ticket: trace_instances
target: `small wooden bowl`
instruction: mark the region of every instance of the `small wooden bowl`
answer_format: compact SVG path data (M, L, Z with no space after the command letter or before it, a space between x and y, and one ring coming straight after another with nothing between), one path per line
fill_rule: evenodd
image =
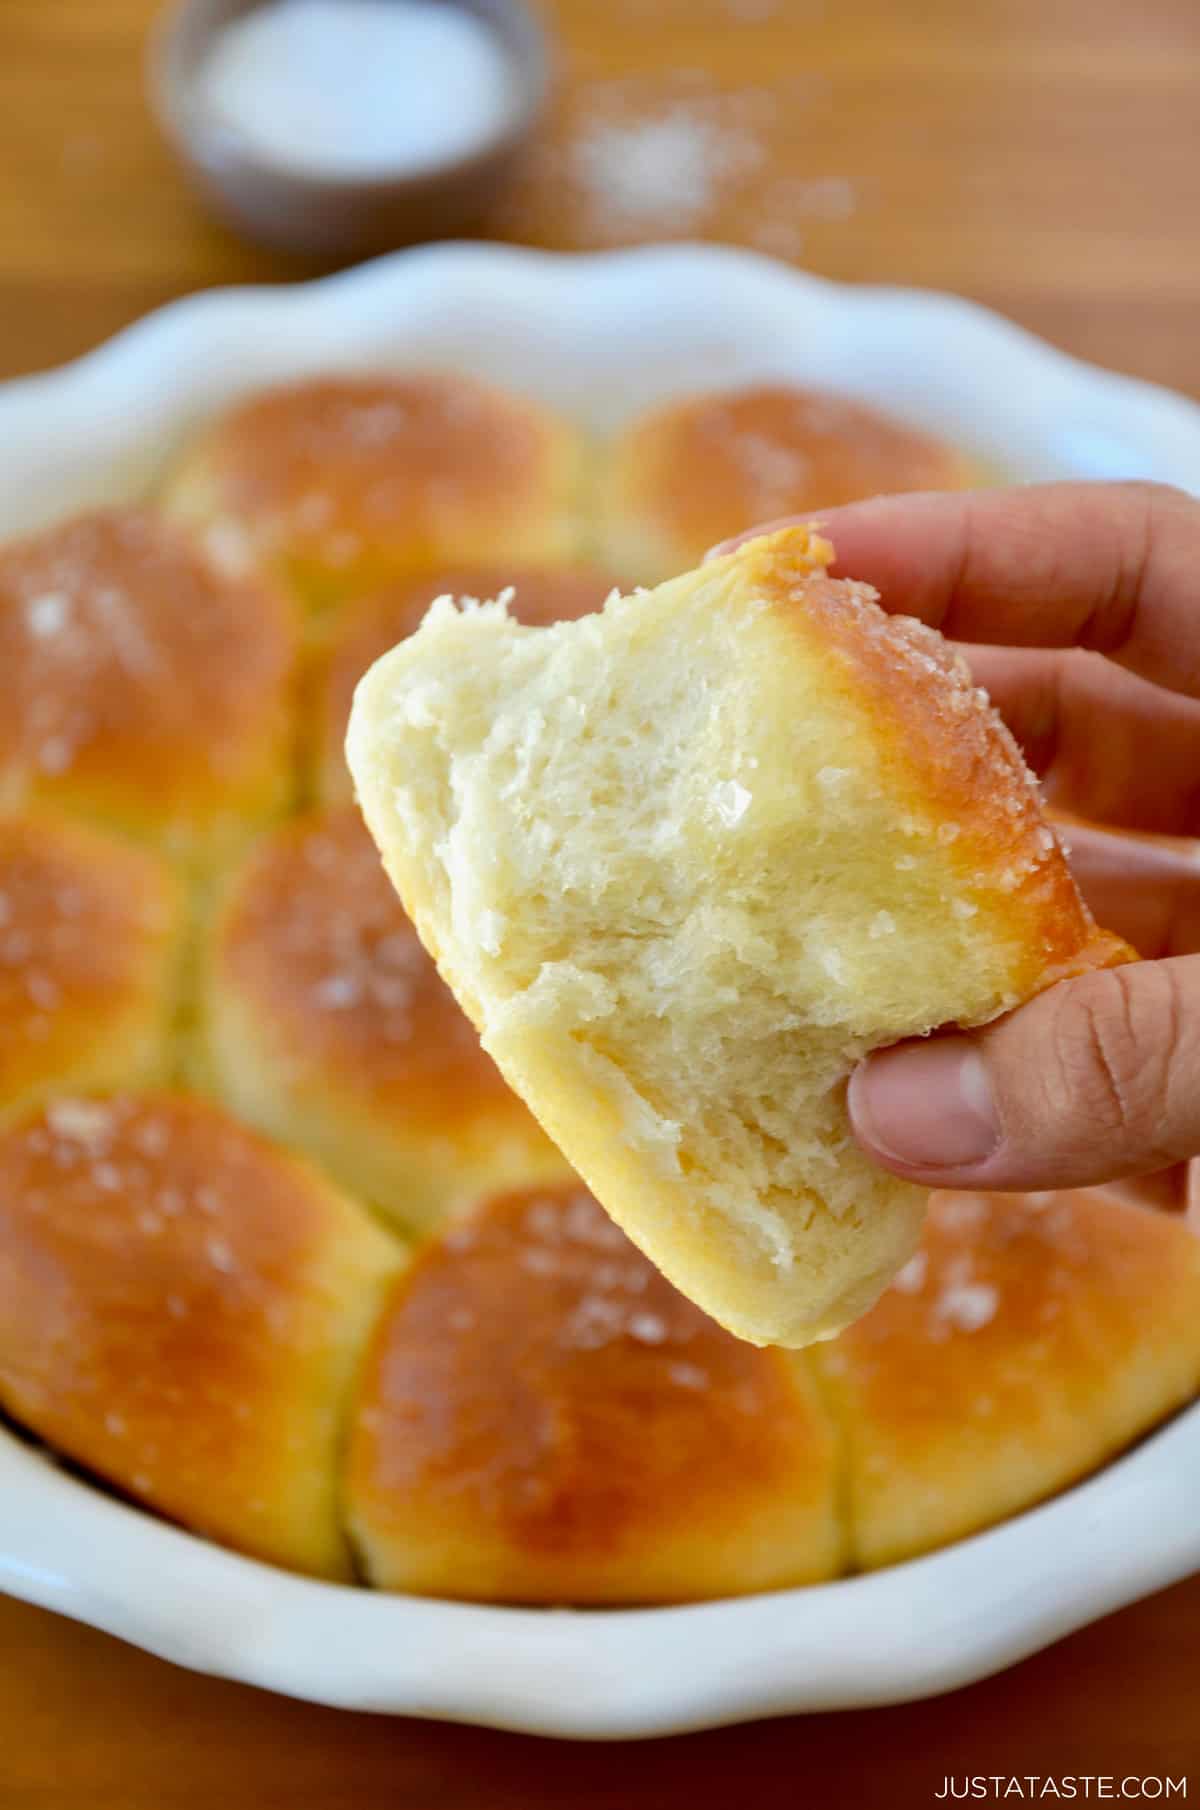
M274 248L301 254L350 258L421 240L458 236L476 229L507 184L538 122L549 86L549 53L544 33L521 0L441 0L479 17L494 34L509 61L514 79L514 103L509 119L494 138L467 156L415 172L400 170L361 177L291 165L266 155L213 115L204 102L198 77L214 38L233 20L265 0L174 0L152 34L147 68L152 102L165 133L215 212L242 234Z

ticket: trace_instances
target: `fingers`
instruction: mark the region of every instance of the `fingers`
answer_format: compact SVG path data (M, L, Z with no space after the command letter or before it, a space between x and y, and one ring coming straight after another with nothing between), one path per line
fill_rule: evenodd
M838 550L835 571L876 584L887 609L915 614L953 638L1018 646L1091 648L1169 689L1200 697L1200 502L1167 487L1141 484L1062 483L974 492L936 493L879 498L819 513L820 525Z
M1200 1152L1200 955L1113 968L1060 984L1009 1016L974 1033L952 1033L882 1051L861 1064L850 1081L849 1104L855 1136L876 1161L913 1181L937 1188L1037 1190L1090 1185L1162 1169Z
M1042 782L1048 802L1089 819L1167 835L1200 835L1200 705L1131 675L1094 654L1074 650L1048 651L965 645L961 647L979 684L985 686ZM1200 637L1200 591L1196 632Z
M1118 933L1147 959L1200 953L1200 850L1192 843L1171 843L1109 833L1090 826L1070 823L1063 827L1072 871L1087 902L1099 922Z

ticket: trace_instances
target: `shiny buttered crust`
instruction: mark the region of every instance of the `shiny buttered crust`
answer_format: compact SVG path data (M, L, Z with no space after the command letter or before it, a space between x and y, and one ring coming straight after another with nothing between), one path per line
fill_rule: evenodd
M285 804L290 786L295 629L287 602L263 585L224 577L190 540L148 512L132 508L93 513L0 549L0 808L47 800L190 859L208 856L244 834L244 821L267 817Z
M602 572L586 567L516 569L494 566L447 568L433 574L400 581L340 613L316 659L312 711L313 762L317 795L327 803L350 801L354 792L345 756L345 741L355 688L361 678L380 656L416 630L436 597L489 599L511 590L510 613L520 622L541 626L578 617L601 608L616 583Z
M493 1199L422 1252L395 1288L370 1348L349 1445L346 1502L350 1533L370 1582L391 1589L510 1602L634 1603L697 1599L813 1582L834 1575L843 1557L837 1510L835 1442L811 1374L792 1354L756 1351L722 1331L668 1284L577 1183Z
M410 1230L424 1231L496 1188L565 1175L567 1164L520 1100L508 1088L422 946L393 889L357 810L348 806L298 818L262 840L219 898L203 962L199 1010L200 1080L249 1121L309 1152L336 1178Z
M316 1173L202 1102L178 1096L62 1098L0 1135L0 1407L63 1453L140 1502L219 1542L281 1565L333 1578L351 1575L338 1511L338 1456L352 1382L384 1292L400 1261L398 1247Z
M871 1165L849 1133L844 1086L855 1063L872 1048L949 1023L979 1024L1063 976L1126 956L1126 948L1094 927L1013 741L946 642L919 623L883 614L868 587L826 577L829 545L797 528L763 539L653 592L610 601L602 614L544 629L519 627L500 605L459 612L445 601L359 685L347 745L363 810L404 903L497 1064L616 1220L679 1288L729 1329L754 1342L797 1345L831 1335L863 1312L916 1246L925 1195Z
M184 912L181 884L168 864L148 851L55 816L40 812L0 818L0 1118L9 1116L52 1089L148 1085L167 1080Z
M166 510L202 533L213 555L235 570L259 569L283 580L306 606L316 611L369 591L401 575L457 564L493 561L540 564L567 561L576 553L583 450L578 430L531 402L461 375L370 375L313 379L255 395L216 419L191 447L163 494Z
M1200 1243L1177 1221L1097 1192L1023 1196L933 1195L922 1245L868 1316L813 1355L842 1436L854 1563L865 1568L889 1564L946 1544L1029 1506L1100 1466L1139 1434L1190 1399L1200 1385Z
M601 486L601 543L604 555L628 580L649 584L695 565L713 544L760 524L885 493L962 488L983 482L983 473L955 449L846 397L789 385L766 385L708 394L673 402L638 417L608 449Z

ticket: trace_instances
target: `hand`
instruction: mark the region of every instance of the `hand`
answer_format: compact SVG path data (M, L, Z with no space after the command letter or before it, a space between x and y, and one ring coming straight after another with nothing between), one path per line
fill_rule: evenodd
M1200 853L1188 843L1145 839L1200 837L1200 501L1154 485L1058 484L978 493L881 498L824 513L819 520L838 551L835 571L876 584L885 608L918 616L958 641L1037 771L1051 806L1112 828L1066 827L1074 872L1097 917L1153 959L1063 982L991 1026L895 1046L866 1060L851 1078L849 1104L856 1137L877 1162L908 1178L935 1188L1047 1189L1087 1185L1159 1171L1200 1154Z

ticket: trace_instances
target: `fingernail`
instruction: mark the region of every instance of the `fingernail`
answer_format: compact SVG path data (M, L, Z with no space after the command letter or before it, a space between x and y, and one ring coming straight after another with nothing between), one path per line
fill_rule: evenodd
M802 526L821 534L827 524L815 515L803 515L777 518L761 523L711 546L703 556L702 564L724 557L734 552L748 542L765 537L785 528Z
M959 1170L977 1167L994 1153L1001 1140L1001 1129L984 1060L968 1040L951 1036L879 1052L861 1065L850 1080L849 1105L854 1127L864 1142L892 1164L919 1170Z

